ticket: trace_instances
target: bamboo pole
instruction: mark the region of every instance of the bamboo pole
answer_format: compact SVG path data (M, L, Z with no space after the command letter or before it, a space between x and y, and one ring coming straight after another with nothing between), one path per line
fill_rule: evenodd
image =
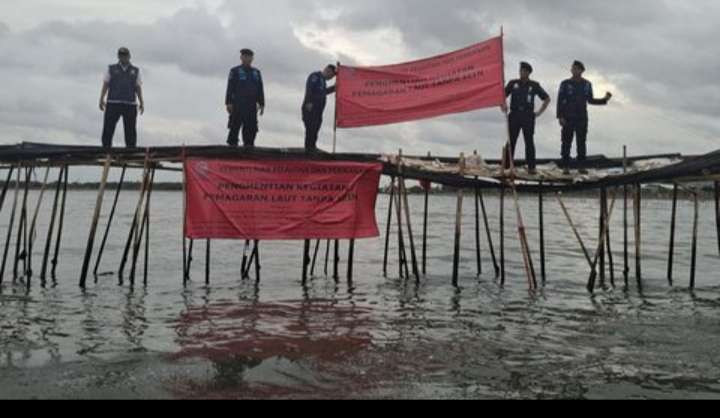
M540 184L541 188L538 194L539 227L540 241L541 272L542 282L542 286L545 287L547 282L546 273L546 264L545 241L544 218L544 198L542 190L542 181Z
M679 188L677 182L673 188L672 214L671 217L671 228L669 249L668 260L668 272L667 276L670 287L674 286L673 274L674 270L675 239L676 228L677 222L677 215L678 193Z
M607 212L607 197L606 199L605 207L606 209L606 226L607 230L605 239L607 244L607 256L609 269L610 281L612 288L616 288L615 273L615 269L614 258L612 250L611 227L609 214ZM614 190L613 195L613 201L616 195Z
M28 291L30 287L30 282L33 275L32 264L32 256L36 234L37 221L49 178L50 167L49 165L46 169L40 193L36 205L31 224L28 243L27 260L27 267L25 273L27 278Z
M475 241L477 272L478 277L482 277L482 256L481 252L480 229L480 222L479 193L480 195L479 187L474 187L475 197L475 232ZM474 152L474 156L477 160L478 157L478 153L476 149ZM476 175L475 179L477 182L478 178Z
M103 170L101 182L97 197L95 209L88 238L88 242L83 263L79 286L84 289L86 286L86 281L95 238L96 231L102 207L104 193L110 168L111 157L109 154L108 156Z
M698 192L696 189L693 194L694 198L694 211L693 226L692 249L691 269L690 284L690 289L694 291L696 284L696 274L698 246L699 213L699 199Z
M210 278L211 246L211 240L207 238L206 243L205 264L205 281L206 285L210 285Z
M2 265L0 269L0 285L4 280L4 276L6 265L7 259L9 254L10 242L11 240L14 222L16 215L19 197L19 188L21 176L22 166L17 166L17 175L15 185L15 190L13 204L10 217L7 233L6 244L5 244L3 260L2 261Z
M97 278L100 265L108 239L110 230L113 222L122 188L123 188L127 167L125 164L122 168L121 175L116 191L113 203L104 234L98 253L93 271L93 275L95 276L95 282L97 283Z
M136 207L134 214L133 219L126 242L118 274L120 285L122 285L124 280L124 272L127 262L134 237L139 226L139 222L142 211L141 211L147 186L149 174L149 154L146 152L145 164L143 170L141 186ZM134 285L134 281L131 277L131 285Z
M333 274L333 278L337 284L338 283L339 283L340 276L339 275L340 247L340 241L338 240L334 240L334 251Z
M348 265L347 267L348 269L347 277L349 286L352 286L353 280L353 269L354 257L355 245L355 241L353 238L350 242L349 246Z
M190 281L191 274L191 270L193 258L193 255L194 239L189 239L188 257L187 260L187 267L186 269L187 275L184 280L185 280L185 284Z
M629 231L628 202L628 186L623 184L624 202L623 226L624 230L624 278L625 290L629 289L629 277L630 273L629 254L629 236L628 229ZM627 152L627 147L623 146L623 174L627 174L628 169Z
M155 171L154 168L149 168L145 194L145 203L140 213L142 214L139 223L133 246L133 254L130 278L133 285L135 281L137 261L139 256L143 239L143 235L147 235L146 226L149 226L149 208L150 200L153 189Z
M635 184L635 214L634 218L635 226L636 266L636 277L638 289L641 292L643 287L642 282L641 250L641 219L642 197L642 190L640 184Z
M453 258L453 273L452 280L453 286L458 287L459 273L460 249L461 243L462 221L464 191L460 188L457 192L456 218L455 227L455 234ZM466 164L464 154L460 153L459 174L464 175Z
M153 191L154 187L154 182L155 168L153 168L152 172L150 188L148 195L146 204L145 227L145 254L144 261L143 278L143 282L144 286L147 286L148 282L149 262L150 232L150 215L151 195Z
M261 270L260 259L260 242L256 240L255 243L255 267L256 279L256 283L260 283L260 274Z
M569 224L577 239L582 249L583 253L587 260L590 267L592 268L593 264L592 260L580 234L572 220L572 219L568 210L561 198L559 192L556 195L557 200L561 207Z
M398 230L399 273L401 280L407 276L409 279L409 273L408 269L404 241L404 235L402 225L403 225L402 216L403 204L401 196L400 196L402 192L400 186L400 176L398 176L398 185L396 199L396 211ZM399 156L397 157L396 164L399 165Z
M603 222L603 227L594 259L592 265L592 269L588 283L587 289L590 293L594 293L595 287L595 282L597 275L597 267L600 256L604 249L605 245L606 235L609 230L609 224L612 214L614 210L616 199L616 197L613 193L612 203L609 212L603 215L605 222Z
M500 256L501 278L501 286L504 286L506 282L505 253L505 229L504 225L505 221L505 186L506 185L502 184L500 194Z
M328 276L329 271L328 268L330 253L330 240L327 240L326 243L325 261L324 268L324 273L325 277L329 277Z
M427 254L428 232L429 199L430 189L432 186L431 182L429 188L424 188L424 199L423 232L422 262L422 273L425 277L427 274ZM428 158L431 158L431 153L428 153Z
M52 267L52 272L53 281L56 282L56 271L59 261L59 253L61 245L62 239L62 235L64 226L65 210L66 206L67 190L69 178L69 166L65 166L64 174L63 191L63 195L61 203L61 207L58 225L58 234L56 240L53 260L51 261Z
M489 224L489 218L488 218L483 194L480 189L478 194L486 232L490 251L494 269L495 273L496 280L500 274L500 268L498 264L495 251L492 237L492 233Z
M26 251L24 248L27 242L27 202L29 190L29 186L31 179L31 167L25 167L25 176L23 200L21 207L21 214L16 242L15 255L13 271L13 283L15 283L18 278L18 273L19 261L22 259L25 265L23 267L23 271L25 271L26 263ZM23 249L21 253L21 245Z
M59 202L59 197L61 192L62 182L65 167L61 166L59 170L58 181L57 181L53 205L50 222L48 230L41 271L41 283L44 287L46 283L46 277L50 251L52 242L52 238L54 231L58 208Z
M386 228L385 241L384 253L383 266L383 274L386 279L388 275L388 266L389 248L392 219L392 214L394 201L395 191L395 177L391 175L390 196L388 206L388 212Z
M405 186L405 181L402 175L403 170L402 153L399 154L398 164L401 175L399 179L400 191L403 201L403 206L405 214L409 241L410 245L412 266L414 275L418 284L420 281L420 271L419 271L414 241L410 211L407 190Z
M716 181L715 180L714 184L715 210L716 226L718 238L718 249L720 253L720 182Z
M316 243L312 260L312 265L310 275L312 277L316 276L315 275L315 270L317 258L319 253L320 245L320 240L316 240Z
M310 244L310 240L305 240L303 248L302 275L302 284L305 285L307 284L308 275L308 271Z
M603 187L600 191L600 209L599 224L598 237L600 244L599 258L600 268L599 274L600 276L600 286L605 288L606 274L605 251L605 227L607 210L606 206L607 202L607 190Z

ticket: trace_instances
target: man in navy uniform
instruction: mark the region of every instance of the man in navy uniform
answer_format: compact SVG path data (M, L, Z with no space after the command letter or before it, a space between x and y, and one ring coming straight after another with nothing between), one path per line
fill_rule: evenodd
M505 89L506 96L511 96L509 123L511 146L507 160L514 159L515 148L521 131L523 132L526 150L526 160L529 174L536 174L536 153L534 137L536 118L541 116L547 109L551 101L549 96L539 83L530 79L533 69L529 63L523 61L520 65L520 79L510 81ZM535 110L535 96L544 101L539 111ZM503 110L507 110L506 104Z
M139 69L130 63L131 55L129 50L123 47L118 50L119 63L109 66L105 74L99 104L100 110L104 112L104 126L102 136L102 146L111 149L115 128L121 116L123 120L125 141L127 148L135 148L137 143L136 123L138 110L138 99L140 115L144 114L144 103L142 89L142 77Z
M588 114L587 105L607 105L613 95L609 91L603 99L594 98L592 83L582 77L586 67L579 61L575 61L571 69L573 77L562 82L559 91L557 110L557 117L562 128L562 162L565 173L569 174L572 144L574 135L577 140L577 162L582 162L586 160L587 152ZM579 172L586 175L587 171L583 168Z
M254 147L258 128L258 108L261 116L264 114L265 104L264 87L261 72L252 66L254 58L254 52L249 49L240 50L242 65L235 67L230 71L226 94L226 109L230 116L229 125L228 145L237 147L239 143L239 136L241 128L244 147Z
M312 73L308 78L306 85L306 91L302 109L302 117L305 127L306 132L305 137L305 149L309 151L313 151L317 150L317 146L318 134L322 125L323 117L323 113L326 106L327 96L334 93L336 88L335 86L327 87L327 81L331 80L336 76L337 70L336 66L332 65L328 65L324 70Z

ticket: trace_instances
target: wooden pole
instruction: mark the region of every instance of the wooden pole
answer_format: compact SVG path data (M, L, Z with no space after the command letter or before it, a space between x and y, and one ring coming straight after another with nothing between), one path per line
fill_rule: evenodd
M109 234L119 200L119 197L123 186L126 173L127 165L123 165L119 182L116 191L113 204L106 227L98 254L96 260L93 272L95 280L97 284L98 271L107 242Z
M259 283L261 278L260 275L261 270L260 259L260 242L256 240L255 243L255 267L256 279L256 283Z
M15 183L15 191L14 196L13 205L8 226L6 242L4 250L4 254L0 271L0 285L3 282L7 259L9 254L10 243L12 235L13 227L17 209L19 197L19 188L22 170L22 166L17 166L17 175Z
M340 241L338 240L334 240L334 255L333 260L334 258L333 267L333 279L334 279L336 283L338 283L340 278L339 274L340 248Z
M693 194L694 198L694 214L693 227L692 250L691 268L690 285L690 289L694 291L696 284L696 276L698 240L699 218L699 201L698 192L696 189Z
M673 191L672 211L671 222L671 228L669 249L668 260L668 272L667 276L670 287L674 286L673 274L674 268L675 239L677 220L677 218L678 188L679 190L678 184L674 184Z
M94 213L89 234L85 255L83 262L82 271L80 279L79 286L84 289L86 286L86 281L89 268L90 259L92 254L96 232L97 227L102 207L104 192L106 187L111 161L111 157L108 153L103 170L101 181L99 189Z
M65 210L66 206L67 190L69 178L69 166L66 165L64 171L63 194L58 225L58 234L56 240L53 260L51 261L52 267L52 272L53 281L56 282L56 271L59 261L59 251L61 246L63 229L64 227Z
M453 273L452 280L453 286L457 287L459 278L459 270L460 252L461 240L462 224L463 206L464 190L460 187L457 192L456 222L455 227L455 232L453 264ZM464 154L460 154L459 169L459 175L463 177L466 168L465 163L466 165Z
M59 202L59 197L61 192L62 182L65 167L61 165L59 172L58 181L57 181L53 205L50 222L48 230L40 277L42 286L45 286L46 282L47 267L48 265L49 257L55 225Z
M325 277L328 277L328 272L329 272L328 268L330 253L330 240L326 240L326 245L325 260L324 271Z
M496 280L500 274L500 268L497 261L494 245L492 237L492 233L489 224L489 218L488 218L483 194L481 190L477 190L479 191L478 195L484 222L486 232L493 265Z
M398 178L398 184L396 200L396 212L398 228L398 238L399 266L399 274L401 279L407 277L409 278L404 241L404 235L402 225L403 225L402 216L402 208L403 204L401 196L402 191L400 187L400 175ZM395 163L399 165L399 156Z
M14 166L10 166L8 170L8 175L4 184L1 196L0 197L0 212L1 212L5 202L7 193L14 169Z
M394 201L395 191L395 178L393 175L391 178L390 192L390 196L388 206L388 212L386 228L385 241L384 253L383 266L383 274L386 279L388 275L388 266L389 248L390 238L392 219L392 214Z

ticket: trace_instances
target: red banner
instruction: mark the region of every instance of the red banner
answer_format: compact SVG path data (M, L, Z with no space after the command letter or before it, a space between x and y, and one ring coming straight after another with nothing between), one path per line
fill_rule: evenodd
M429 118L447 114L459 113L487 107L501 106L505 102L503 67L503 43L502 36L449 54L410 63L378 67L339 67L337 84L337 127L344 128L379 125Z
M343 162L271 161L234 161L191 159L185 162L186 194L186 209L185 236L192 239L292 240L313 239L360 239L380 236L374 215L382 164Z

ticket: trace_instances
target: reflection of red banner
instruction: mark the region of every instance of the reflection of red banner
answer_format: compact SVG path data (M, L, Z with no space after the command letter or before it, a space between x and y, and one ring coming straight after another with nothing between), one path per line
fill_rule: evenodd
M231 161L192 159L185 162L186 188L186 237L194 239L248 239L255 240L346 239L378 237L379 233L375 218L375 207L382 165L378 164L339 162L261 161Z
M503 80L503 47L502 36L452 53L411 63L379 67L358 68L341 66L338 73L337 110L337 127L346 128L387 124L414 120L502 105L505 99Z

